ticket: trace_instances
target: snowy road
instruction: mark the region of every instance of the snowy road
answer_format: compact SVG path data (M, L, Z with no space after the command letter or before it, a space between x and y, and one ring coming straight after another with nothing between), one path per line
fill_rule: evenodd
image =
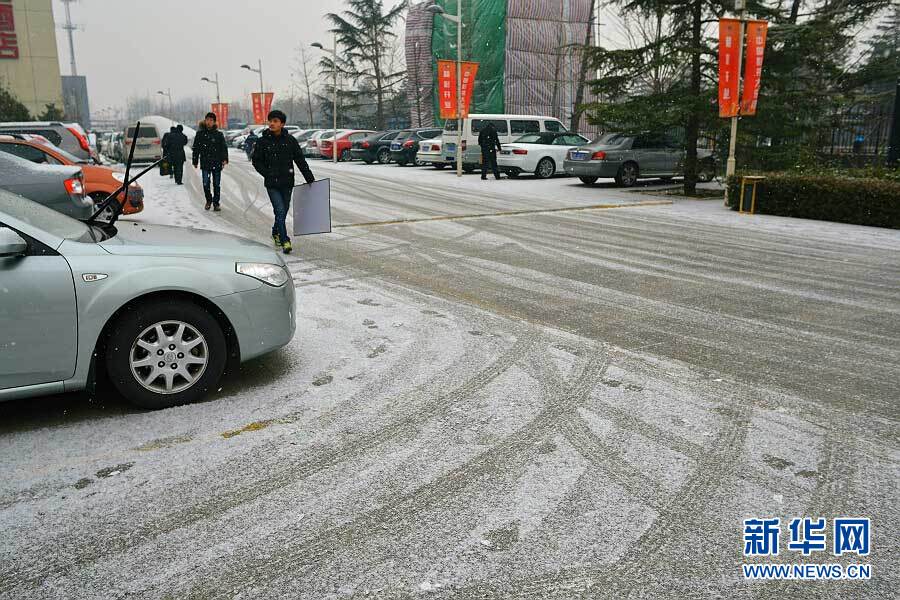
M318 177L333 176L335 234L299 239L291 262L298 293L298 334L289 348L245 366L208 402L152 413L134 411L114 400L61 397L0 405L0 597L6 598L678 598L889 597L898 586L898 383L900 376L900 232L772 217L743 217L722 209L720 201L679 201L606 187L587 188L570 179L487 182L426 169L313 162ZM831 518L844 515L874 519L873 581L751 585L740 580L742 519L752 516ZM189 171L183 189L155 176L146 183L148 209L135 219L238 232L265 241L271 214L258 177L236 152L224 178L224 212L204 213L197 174ZM827 555L817 562L855 562ZM780 562L805 560L794 552Z

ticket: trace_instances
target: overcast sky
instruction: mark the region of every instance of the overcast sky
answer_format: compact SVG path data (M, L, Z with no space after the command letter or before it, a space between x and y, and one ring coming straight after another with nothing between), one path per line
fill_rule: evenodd
M173 97L207 95L214 100L215 87L200 81L203 76L213 77L218 71L223 101L241 98L248 102L248 94L259 87L257 74L239 68L244 62L255 66L261 58L266 87L277 91L288 88L297 47L321 40L327 47L332 41L323 15L344 10L344 0L79 0L71 5L73 21L83 28L74 34L78 74L87 76L92 113L111 105L123 106L126 96L171 88ZM68 43L65 33L58 26L58 44L62 74L70 74ZM64 8L61 0L53 0L57 26L65 22ZM398 0L385 0L385 6L394 6ZM310 48L317 60L319 51Z

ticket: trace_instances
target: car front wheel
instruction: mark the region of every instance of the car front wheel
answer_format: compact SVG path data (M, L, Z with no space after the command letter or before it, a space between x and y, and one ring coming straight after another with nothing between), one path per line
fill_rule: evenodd
M131 307L118 316L108 340L106 352L106 366L112 384L131 404L148 409L161 409L197 401L217 386L225 368L227 357L227 343L221 326L209 312L192 302L177 300L173 302L155 302Z

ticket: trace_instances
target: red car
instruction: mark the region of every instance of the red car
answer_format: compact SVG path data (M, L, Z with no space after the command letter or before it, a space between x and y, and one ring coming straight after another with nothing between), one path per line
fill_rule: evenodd
M332 139L320 140L319 145L322 157L333 160L335 144L337 145L337 155L339 161L348 161L352 160L351 148L354 142L360 141L375 132L370 130L352 130L339 133L336 140Z

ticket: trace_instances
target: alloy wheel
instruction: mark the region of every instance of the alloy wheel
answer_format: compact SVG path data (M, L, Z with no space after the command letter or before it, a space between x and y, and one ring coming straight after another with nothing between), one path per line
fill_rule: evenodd
M190 388L203 376L210 358L207 342L202 334L190 324L179 321L163 321L146 328L137 338L130 351L129 360L132 374L140 385L151 392L167 395L179 393Z

